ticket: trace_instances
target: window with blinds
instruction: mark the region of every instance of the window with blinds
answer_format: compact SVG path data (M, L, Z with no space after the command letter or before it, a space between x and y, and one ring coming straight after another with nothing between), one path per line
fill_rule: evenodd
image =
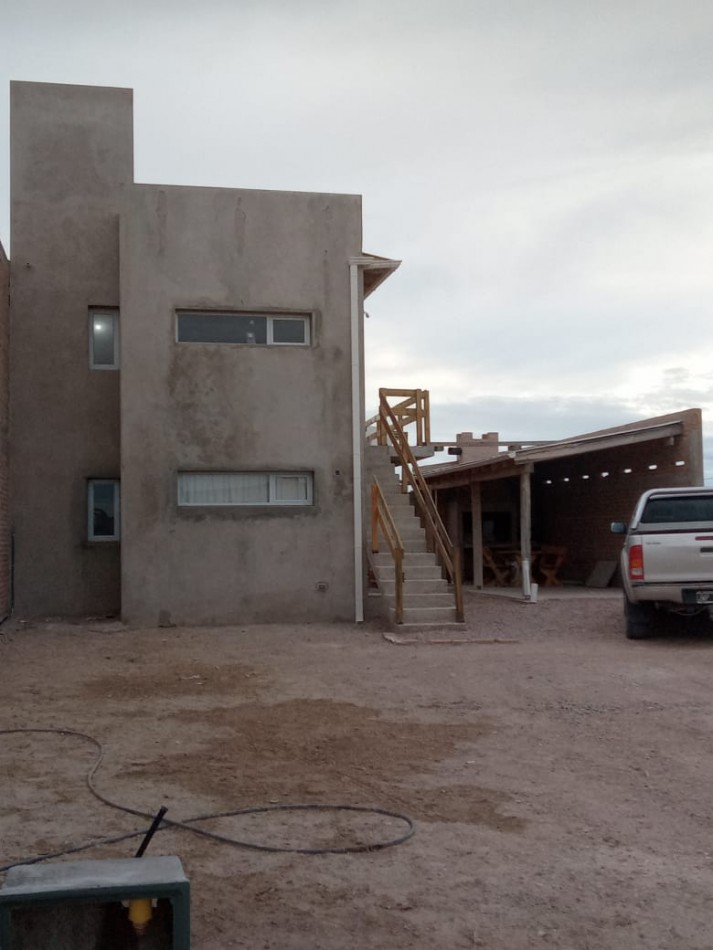
M313 498L313 474L308 472L178 472L178 506L183 507L208 506L284 506L311 505Z

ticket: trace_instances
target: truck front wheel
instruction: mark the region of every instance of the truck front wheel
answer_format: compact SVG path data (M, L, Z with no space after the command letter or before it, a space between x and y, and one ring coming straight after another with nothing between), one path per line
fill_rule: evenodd
M654 605L648 603L638 604L630 602L626 596L624 598L624 605L626 637L629 639L644 639L651 635L651 624L653 617Z

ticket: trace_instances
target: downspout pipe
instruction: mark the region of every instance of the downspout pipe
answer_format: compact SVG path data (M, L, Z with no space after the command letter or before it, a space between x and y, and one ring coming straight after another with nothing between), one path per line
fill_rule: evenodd
M352 433L353 473L354 593L354 614L355 622L360 623L364 621L363 525L362 494L363 468L364 412L362 405L361 386L362 359L361 348L361 323L362 315L360 303L360 265L350 261L351 358Z

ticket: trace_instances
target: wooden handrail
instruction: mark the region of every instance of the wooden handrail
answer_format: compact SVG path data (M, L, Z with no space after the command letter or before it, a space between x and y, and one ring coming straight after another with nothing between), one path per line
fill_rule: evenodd
M397 623L403 623L403 587L404 579L403 564L404 548L395 522L386 502L381 488L375 478L371 487L371 549L373 553L379 553L379 528L381 528L391 552L394 562L395 594L395 619Z
M414 389L389 389L383 388L379 390L380 396L396 398L401 397L401 401L390 407L403 430L411 424L415 424L415 445L426 445L430 443L430 398L428 390ZM387 445L388 437L381 421L381 411L366 422L367 436L367 442L375 442L380 445ZM373 426L373 431L367 431Z
M430 491L411 449L397 413L388 403L387 394L400 391L380 389L379 422L380 444L390 443L395 451L402 470L402 485L410 486L417 511L423 522L429 548L435 551L454 590L457 621L462 622L464 618L462 584L458 550L451 541L445 528ZM384 443L380 441L383 433Z

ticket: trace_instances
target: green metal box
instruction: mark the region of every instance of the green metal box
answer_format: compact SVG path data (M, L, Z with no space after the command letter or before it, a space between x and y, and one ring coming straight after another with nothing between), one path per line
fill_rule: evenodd
M49 865L20 866L10 870L0 894L0 950L190 950L190 897L189 882L177 857L165 856L133 859L65 862ZM129 911L123 902L150 898L154 905L151 918L142 934L138 934L129 919Z

